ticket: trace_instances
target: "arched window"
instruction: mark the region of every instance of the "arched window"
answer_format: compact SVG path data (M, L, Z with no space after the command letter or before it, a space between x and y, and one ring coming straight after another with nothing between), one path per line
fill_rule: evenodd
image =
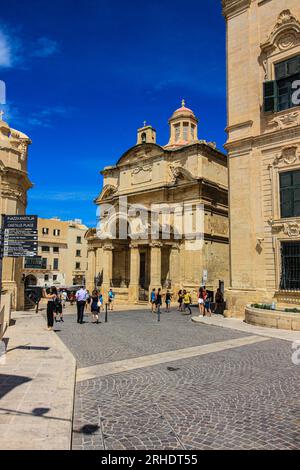
M142 133L141 137L142 143L146 143L146 133Z

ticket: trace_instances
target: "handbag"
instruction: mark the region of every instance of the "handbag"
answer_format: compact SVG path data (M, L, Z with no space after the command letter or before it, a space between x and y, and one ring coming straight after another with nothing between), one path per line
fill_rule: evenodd
M98 299L97 306L98 307L100 308L102 305L101 301L99 300Z

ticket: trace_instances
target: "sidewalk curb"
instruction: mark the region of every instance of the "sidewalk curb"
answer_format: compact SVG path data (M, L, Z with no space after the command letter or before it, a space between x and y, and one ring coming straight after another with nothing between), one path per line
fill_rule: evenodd
M274 339L287 341L292 342L300 338L300 332L294 331L275 329L276 328L259 327L252 325L246 323L237 319L231 318L221 318L222 323L216 320L212 317L203 317L195 316L190 319L196 324L200 324L204 325L230 329L248 334L252 334ZM205 318L209 318L212 320L209 321Z
M77 364L77 361L72 353L56 332L54 329L53 333L57 343L60 344L60 349L64 350L74 364L73 367L74 367L73 372L73 378L72 399L72 410L70 419L71 425L69 441L70 443L69 450L72 450L73 424L74 420L75 394L76 388Z

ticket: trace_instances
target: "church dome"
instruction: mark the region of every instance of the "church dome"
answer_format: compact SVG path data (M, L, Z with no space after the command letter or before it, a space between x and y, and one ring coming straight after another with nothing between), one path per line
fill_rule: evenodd
M198 120L195 115L193 111L185 106L185 102L186 101L182 100L182 107L177 109L169 120L170 130L170 139L168 145L165 147L177 147L187 145L194 143L198 141Z
M177 116L182 115L193 117L195 118L195 115L193 111L185 106L185 102L186 101L182 100L182 107L178 108L173 114L172 118L171 119L175 117L179 117Z

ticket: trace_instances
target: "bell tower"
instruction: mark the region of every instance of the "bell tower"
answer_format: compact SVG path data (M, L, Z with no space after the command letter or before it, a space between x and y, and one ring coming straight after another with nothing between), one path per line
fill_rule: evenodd
M156 131L151 125L147 125L146 121L144 121L143 126L142 128L138 129L137 138L137 145L148 143L156 143Z

